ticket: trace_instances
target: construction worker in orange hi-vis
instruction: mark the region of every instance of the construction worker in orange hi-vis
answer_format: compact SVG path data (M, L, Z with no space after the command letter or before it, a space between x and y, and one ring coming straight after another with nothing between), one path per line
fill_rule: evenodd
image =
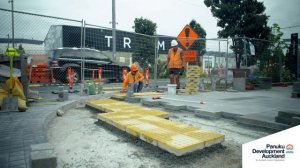
M172 40L171 43L171 47L169 50L167 61L167 64L169 68L170 82L172 84L177 84L177 89L180 89L180 75L182 75L186 64L184 56L183 51L179 46L178 48L178 43L176 40Z
M137 92L141 92L143 87L143 83L144 77L142 74L143 73L140 73L138 69L139 69L138 65L134 64L133 63L130 69L131 71L127 73L127 76L123 82L123 87L122 92L125 92L128 85L130 83L134 85L133 88L134 90L132 91Z

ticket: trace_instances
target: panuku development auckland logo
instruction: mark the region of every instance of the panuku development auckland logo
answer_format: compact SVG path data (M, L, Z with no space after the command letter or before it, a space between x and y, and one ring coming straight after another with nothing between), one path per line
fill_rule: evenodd
M286 144L286 153L289 154L293 154L294 153L293 148L294 150L294 146L292 144L288 144L287 146Z
M265 148L261 149L252 148L252 153L258 156L256 159L256 161L284 161L286 157L286 154L293 154L293 152L294 146L291 144L286 145L278 144L275 145L271 144L266 144Z

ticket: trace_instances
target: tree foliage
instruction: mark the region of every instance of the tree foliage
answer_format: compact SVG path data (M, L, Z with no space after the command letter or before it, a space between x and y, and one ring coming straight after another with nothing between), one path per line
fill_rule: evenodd
M150 67L154 65L155 53L155 37L152 36L156 33L157 24L148 19L145 19L141 17L142 18L135 18L134 23L134 28L136 33L139 33L136 37L134 41L135 45L137 48L132 55L133 61L134 62L138 62L141 67L143 68Z
M233 44L231 47L236 54L237 66L238 69L240 65L240 61L244 58L242 56L244 52L243 48L244 42L241 37L253 38L262 39L267 39L268 36L271 30L270 27L267 26L268 16L264 13L265 9L263 2L259 2L256 0L205 0L204 2L206 6L211 8L211 11L214 17L218 18L217 25L222 28L218 33L218 37L225 38L229 37L233 39ZM268 48L268 45L264 46L255 46L256 53L263 53L266 48Z
M273 63L270 69L272 71L272 75L273 79L277 79L275 82L282 82L282 81L287 82L287 81L290 82L291 80L289 79L292 79L289 70L284 67L285 62L286 62L285 58L283 51L284 50L288 48L288 45L284 42L282 38L283 34L279 25L275 23L272 27L272 33L269 34L269 40L273 42L272 48L271 46L270 48L270 52L272 56L271 55L270 61L271 59ZM281 81L280 81L279 79L281 79Z
M205 51L206 47L206 41L205 39L207 34L206 33L205 29L203 28L202 27L197 21L193 19L189 24L195 31L199 36L199 38L204 38L200 40L196 40L192 47L189 49L193 50L197 50L199 55L198 54L197 62L201 63L200 62L200 56L203 56L204 55L206 50ZM192 64L194 63L189 63ZM200 65L201 67L201 64Z

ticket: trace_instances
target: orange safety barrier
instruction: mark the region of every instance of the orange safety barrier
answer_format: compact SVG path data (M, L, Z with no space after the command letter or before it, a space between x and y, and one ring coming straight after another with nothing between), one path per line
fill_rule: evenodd
M145 71L145 75L146 87L149 87L150 81L150 72L149 68L146 68Z
M128 74L127 68L123 68L122 70L123 78L123 82L127 77L127 72Z
M69 90L72 90L73 89L74 75L74 69L70 67L68 67L68 72L67 70L68 74L68 82Z
M54 73L52 68L51 70L51 81L52 83L56 83L56 81L54 77Z
M99 82L102 82L102 67L98 67L98 78Z
M28 63L27 67L27 71L28 77L31 83L37 83L41 82L44 83L48 83L50 82L50 78L49 74L48 65L46 64L33 65L31 68L31 76L30 73L30 66Z

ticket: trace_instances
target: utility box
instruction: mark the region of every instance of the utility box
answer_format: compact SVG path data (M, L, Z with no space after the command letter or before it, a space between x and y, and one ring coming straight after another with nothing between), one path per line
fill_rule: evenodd
M247 70L243 69L234 69L233 72L233 89L239 91L245 91L246 89L245 90L246 84L246 80Z

